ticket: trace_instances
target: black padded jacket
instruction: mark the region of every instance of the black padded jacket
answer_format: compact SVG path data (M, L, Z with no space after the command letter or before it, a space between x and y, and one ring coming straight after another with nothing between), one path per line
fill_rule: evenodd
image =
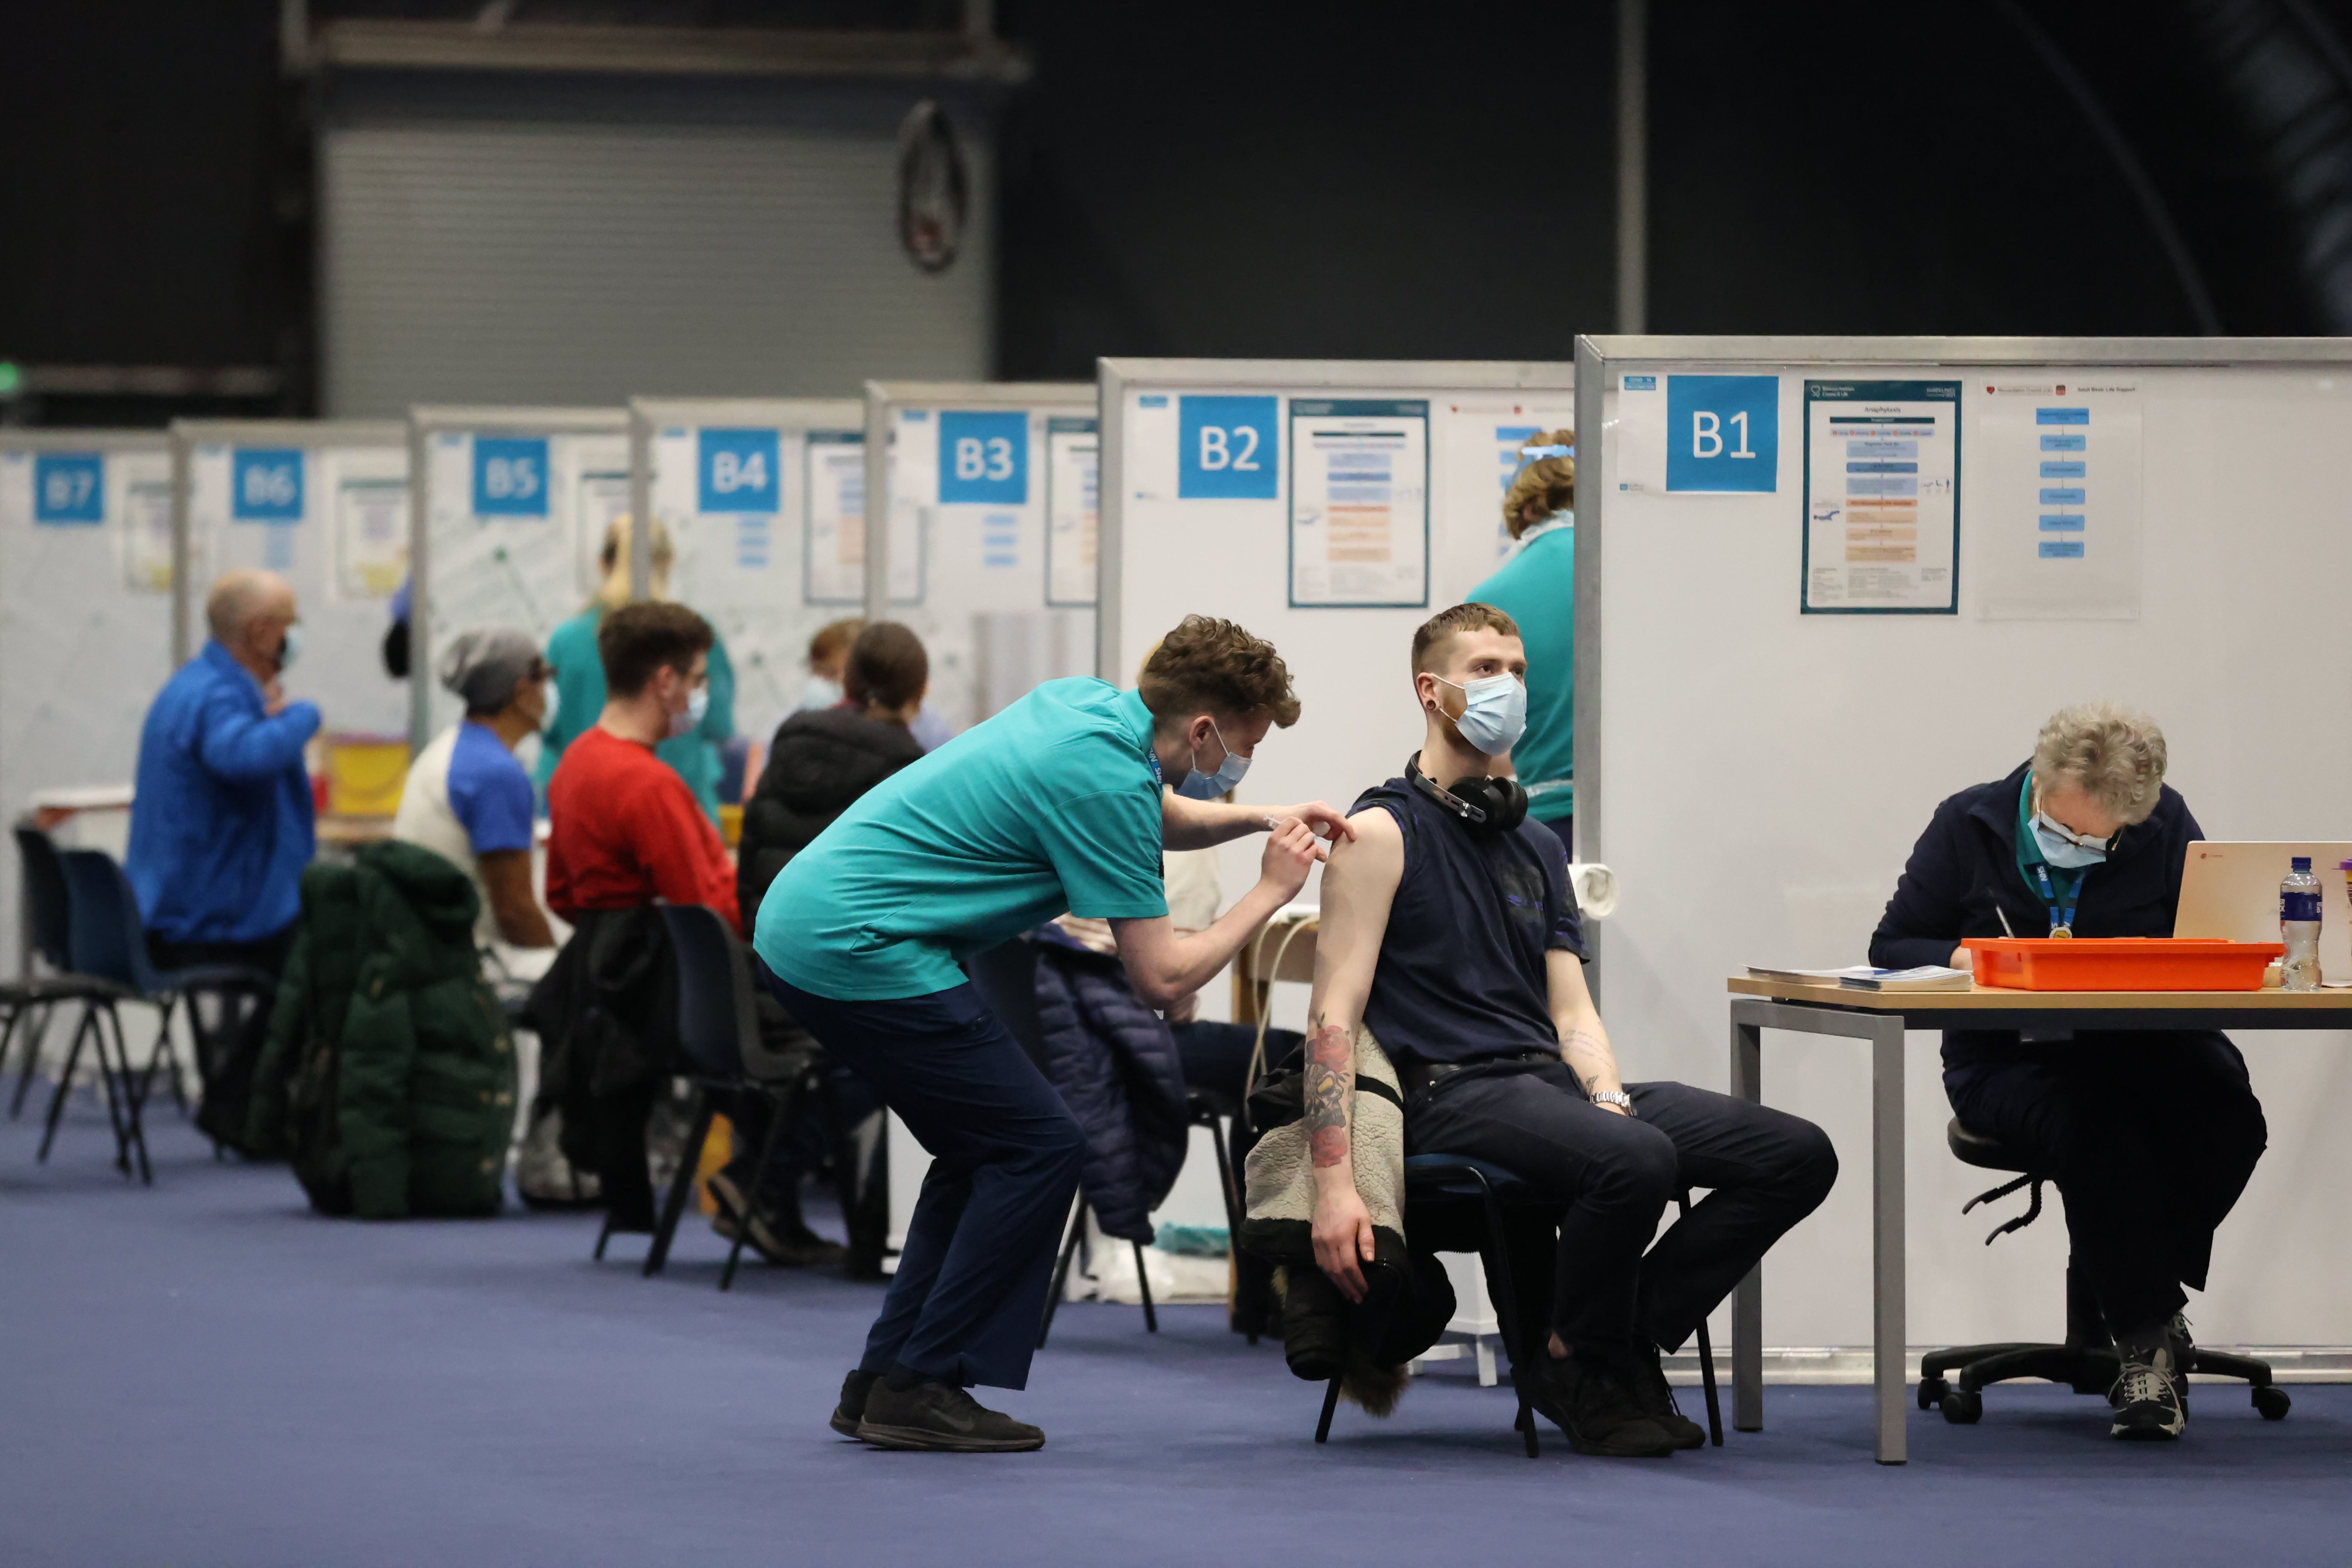
M925 753L905 728L870 718L845 707L798 711L787 718L775 732L763 770L745 811L738 857L738 899L744 933L754 931L760 904L773 879L792 858L864 794Z

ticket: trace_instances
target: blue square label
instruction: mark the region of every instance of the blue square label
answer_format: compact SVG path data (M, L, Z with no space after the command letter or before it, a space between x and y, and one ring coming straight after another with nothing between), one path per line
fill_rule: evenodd
M299 522L304 511L304 455L299 448L236 448L232 455L231 517L234 521Z
M1691 492L1774 492L1777 489L1779 377L1769 375L1668 375L1666 490Z
M548 517L549 443L545 437L477 437L473 443L473 512L478 517Z
M698 430L698 510L702 513L774 513L780 510L779 433L773 428L704 428Z
M943 504L1026 505L1030 416L1025 412L942 411L939 419L939 501Z
M104 515L103 456L97 453L45 453L36 456L34 478L34 521L37 525L77 526L102 523Z
M1269 395L1184 395L1179 400L1179 499L1271 499L1279 496L1278 398Z

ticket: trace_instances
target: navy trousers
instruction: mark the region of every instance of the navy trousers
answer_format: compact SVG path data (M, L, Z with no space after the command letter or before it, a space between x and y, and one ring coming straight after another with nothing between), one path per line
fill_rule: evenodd
M1023 1388L1039 1331L1059 1236L1076 1191L1085 1137L1060 1098L970 984L924 996L848 1003L809 994L761 967L761 977L778 1001L839 1061L864 1077L933 1158L907 1232L898 1268L859 1362L865 1372L887 1373L894 1363L944 1383Z

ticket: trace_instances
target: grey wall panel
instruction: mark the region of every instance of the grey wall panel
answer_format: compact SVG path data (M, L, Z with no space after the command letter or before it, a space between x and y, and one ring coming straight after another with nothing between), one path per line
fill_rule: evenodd
M635 395L855 395L866 378L981 379L989 364L992 261L988 157L979 138L967 139L976 217L963 255L944 275L921 274L897 245L895 141L874 128L459 121L392 117L331 122L321 135L321 275L326 408L339 416L398 415L415 403L611 405Z

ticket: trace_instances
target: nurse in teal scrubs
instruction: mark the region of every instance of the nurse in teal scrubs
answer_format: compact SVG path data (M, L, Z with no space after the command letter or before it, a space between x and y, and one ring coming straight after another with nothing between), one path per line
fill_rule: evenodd
M545 801L547 784L569 742L597 722L606 699L604 674L596 637L606 614L630 602L630 519L625 515L609 525L599 558L605 576L596 595L581 612L558 626L549 637L545 658L553 673L555 709L543 732L535 778L539 799ZM694 730L659 742L655 753L683 778L708 816L717 822L722 746L734 736L733 706L736 680L723 641L717 641L709 654L709 703ZM652 597L666 600L673 551L666 531L656 521L651 539Z
M1570 429L1538 436L1522 451L1530 459L1515 479L1502 503L1505 526L1520 549L1501 568L1465 596L1505 611L1518 625L1527 658L1527 729L1510 754L1517 775L1529 795L1528 814L1544 822L1571 846L1573 737L1575 435Z

